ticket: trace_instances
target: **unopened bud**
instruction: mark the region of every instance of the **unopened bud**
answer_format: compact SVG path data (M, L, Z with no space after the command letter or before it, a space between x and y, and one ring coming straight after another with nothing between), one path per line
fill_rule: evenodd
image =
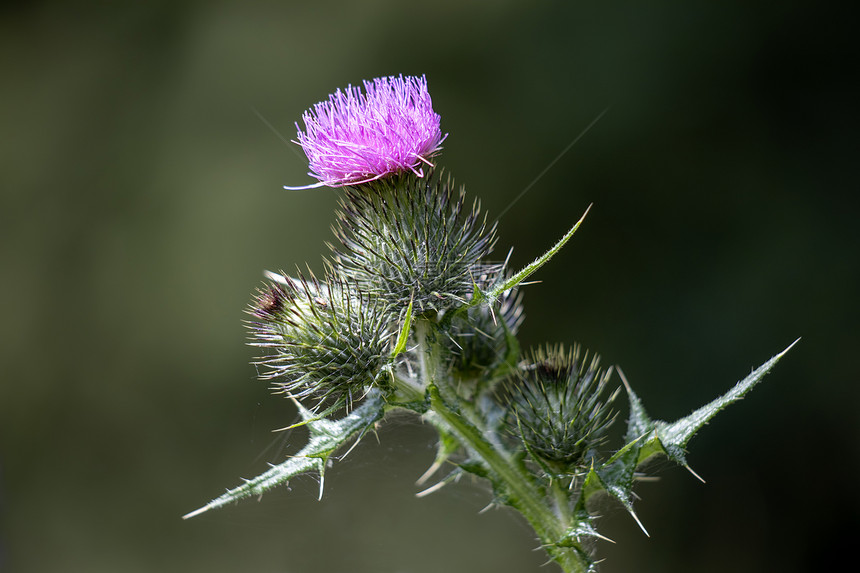
M615 412L609 407L616 393L605 400L601 399L612 370L602 372L599 367L599 357L595 356L589 361L587 353L583 356L578 345L568 352L561 346L538 350L533 353L530 361L509 383L511 414L508 421L510 430L520 438L536 462L557 474L570 473L582 465L588 455L593 455L605 438L605 432L615 418Z
M255 318L250 323L252 345L272 350L256 363L268 369L260 377L274 380L274 389L292 397L317 399L317 404L342 405L362 396L370 386L376 383L389 355L389 336L386 317L368 297L348 283L332 280L322 283L315 280L293 279L271 274L281 280L274 280L256 296L248 312Z

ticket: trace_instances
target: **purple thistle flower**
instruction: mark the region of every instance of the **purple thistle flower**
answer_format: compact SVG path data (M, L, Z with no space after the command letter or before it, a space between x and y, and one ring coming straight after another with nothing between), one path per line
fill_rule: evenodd
M411 171L421 178L423 174L422 163L431 166L430 158L440 151L442 142L447 135L442 136L440 128L440 116L433 111L425 77L405 76L400 75L364 81L364 93L357 87L348 86L343 92L339 89L325 101L319 103L302 115L306 130L302 132L297 123L298 137L296 143L302 147L309 160L309 175L318 179L320 183L299 187L284 187L288 189L305 189L323 186L337 187L365 183L396 173Z

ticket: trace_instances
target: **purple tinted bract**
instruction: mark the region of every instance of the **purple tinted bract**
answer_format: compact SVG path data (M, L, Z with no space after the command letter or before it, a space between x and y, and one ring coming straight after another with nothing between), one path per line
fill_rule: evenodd
M364 183L392 174L409 171L423 177L422 164L432 165L429 159L438 152L443 139L440 129L440 116L433 111L425 76L391 76L364 82L364 94L359 87L348 86L344 91L339 89L325 101L319 103L303 114L304 133L298 125L298 143L304 150L309 160L310 174L321 182L307 187L327 186L334 187Z

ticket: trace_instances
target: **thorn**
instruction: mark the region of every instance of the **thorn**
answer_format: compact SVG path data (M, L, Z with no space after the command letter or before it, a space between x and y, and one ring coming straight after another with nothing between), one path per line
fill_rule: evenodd
M341 460L351 453L359 443L362 440L360 439L364 436L359 436L343 455L339 456L338 459Z
M615 544L617 543L613 540L594 531L590 535L592 536L611 543Z
M685 465L684 467L696 478L703 483L707 482L700 476L690 467Z
M593 202L588 205L588 206L583 214L580 218L578 222L579 223L580 223L585 220L586 217L590 211L591 207L592 208L594 204Z
M324 471L320 471L320 489L318 499L320 502L323 496L324 484Z
M426 496L440 489L446 485L447 481L443 480L424 490L415 494L416 497L421 498Z
M195 517L207 511L212 508L211 504L207 504L207 505L186 514L182 516L182 519L185 520Z
M624 386L628 393L628 394L632 392L632 390L627 379L622 370L620 366L615 365L615 370L618 374L621 379Z
M301 421L290 425L285 427L278 428L270 430L270 432L275 433L279 432L288 431L305 425L309 422L305 421Z
M637 524L646 536L650 538L650 534L647 531L644 526L641 522L636 514L632 509L628 509L628 510L630 514L636 522Z
M492 509L496 506L496 503L491 501L490 503L479 511L478 514L481 515L487 512Z
M790 344L785 350L780 353L780 357L786 353L801 340L802 337L798 337L795 341Z
M437 459L418 479L415 483L419 486L423 485L443 464L445 460Z
M506 269L513 252L513 248L512 246L508 252L508 253L502 266L503 269Z

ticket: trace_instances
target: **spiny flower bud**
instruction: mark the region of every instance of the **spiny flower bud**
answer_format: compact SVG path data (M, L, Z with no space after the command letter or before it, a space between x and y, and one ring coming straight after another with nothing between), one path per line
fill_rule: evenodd
M480 262L491 252L495 242L495 225L486 229L486 216L481 216L478 200L473 202L470 210L465 207L465 192L462 187L455 193L452 179L432 176L422 180L411 174L392 178L359 187L348 187L334 232L344 246L342 250L333 249L332 273L355 280L358 286L396 308L405 309L411 300L418 316L426 316L463 303L473 293L475 277L499 272L502 266Z
M518 345L514 337L524 319L522 300L522 292L510 289L501 296L497 305L492 309L485 305L476 305L470 308L463 314L454 318L443 342L448 351L447 355L451 357L449 367L452 374L460 381L475 381L482 385L491 385L498 378L508 375L507 371L497 372L507 363L513 366L519 358ZM488 276L478 284L494 282ZM479 392L485 388L479 387L474 390Z
M611 374L611 368L603 373L599 368L599 357L595 355L589 363L587 353L583 356L577 344L571 351L565 351L564 346L550 347L533 352L530 361L509 384L511 414L508 421L510 430L520 438L535 461L551 472L561 474L569 473L582 465L589 453L594 451L605 440L605 432L615 418L615 413L609 406L617 394L617 390L604 402L601 397Z
M304 132L296 125L298 132L298 143L304 150L309 160L310 176L317 178L319 183L303 187L286 187L290 190L323 186L337 187L370 182L395 173L411 172L423 176L422 165L432 166L430 159L439 152L444 137L440 129L440 116L433 111L425 77L400 76L378 78L364 82L364 94L359 87L348 86L343 92L339 88L327 101L321 102L303 114Z
M273 389L291 397L317 399L316 408L325 403L332 406L349 405L353 399L360 397L376 382L389 354L388 319L368 297L346 282L331 279L322 284L315 279L293 279L269 272L272 282L259 292L248 311L255 318L248 323L251 330L252 345L272 349L271 353L255 363L267 367L261 378L275 380Z

